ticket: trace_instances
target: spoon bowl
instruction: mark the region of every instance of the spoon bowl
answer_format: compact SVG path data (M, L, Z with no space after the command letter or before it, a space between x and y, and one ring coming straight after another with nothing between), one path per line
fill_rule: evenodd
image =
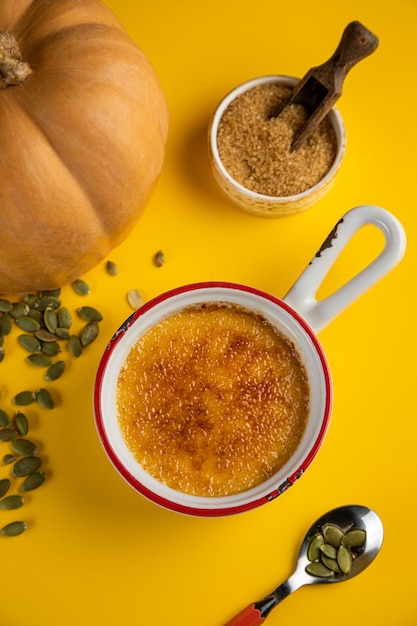
M272 609L294 591L305 585L342 582L352 578L363 571L374 559L382 546L383 536L383 525L377 514L369 508L358 505L348 505L331 510L316 520L307 533L302 543L294 573L271 593L259 601L251 604L226 624L226 626L258 626L262 624ZM307 555L309 546L313 538L328 524L336 525L345 533L352 529L360 529L366 532L365 542L360 546L352 549L352 564L349 572L345 574L341 573L326 577L315 576L307 572L306 568L310 561Z

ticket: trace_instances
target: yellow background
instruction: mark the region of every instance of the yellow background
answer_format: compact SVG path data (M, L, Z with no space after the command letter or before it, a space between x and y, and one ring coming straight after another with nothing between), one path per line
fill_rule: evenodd
M100 308L105 316L98 341L77 361L72 360L63 378L52 386L58 404L53 412L28 407L32 438L39 442L47 471L46 485L27 497L27 505L17 514L28 521L27 533L12 539L0 538L1 580L0 625L5 626L81 626L96 625L221 626L245 605L266 595L292 572L304 533L315 519L332 507L352 503L370 506L381 516L385 529L384 547L374 563L360 576L341 585L303 587L269 615L267 624L416 626L417 616L415 536L416 492L416 381L415 284L417 208L415 198L416 174L416 45L417 3L413 0L351 0L344 2L213 0L204 3L187 0L106 0L136 42L144 49L155 67L168 99L171 124L164 169L158 187L134 233L108 257L119 265L119 277L108 277L102 263L86 276L92 294L83 300L66 287L62 299L72 309L85 303ZM337 221L349 208L367 203L380 205L397 215L409 236L407 253L400 265L319 334L332 370L335 397L331 424L321 451L301 480L274 502L242 515L216 519L189 518L160 508L135 493L115 472L100 446L93 421L92 399L95 371L109 337L131 311L125 296L128 289L139 288L145 301L169 288L192 281L221 279L246 283L283 297ZM234 86L256 76L273 73L301 76L309 67L325 61L335 49L345 24L357 18L380 37L379 49L350 72L338 107L344 118L348 140L346 157L333 190L314 207L299 215L271 220L248 215L232 205L217 189L207 166L206 134L209 118L218 101ZM24 363L24 352L11 336L5 341L7 356L0 366L0 407L10 411L12 396L19 390L40 386L43 375ZM371 258L379 246L379 237L365 229L333 270L321 292L331 291ZM155 268L151 257L161 248L167 259L163 268ZM1 525L18 516L0 510Z

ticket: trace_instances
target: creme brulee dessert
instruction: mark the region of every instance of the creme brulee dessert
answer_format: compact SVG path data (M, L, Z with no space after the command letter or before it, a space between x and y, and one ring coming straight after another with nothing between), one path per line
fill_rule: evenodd
M121 430L127 444L142 467L157 480L176 490L189 494L214 497L226 496L250 489L272 476L289 460L300 442L305 429L309 406L309 387L306 372L292 343L263 317L238 306L224 302L190 306L157 324L142 336L131 350L119 375L117 391L118 417Z

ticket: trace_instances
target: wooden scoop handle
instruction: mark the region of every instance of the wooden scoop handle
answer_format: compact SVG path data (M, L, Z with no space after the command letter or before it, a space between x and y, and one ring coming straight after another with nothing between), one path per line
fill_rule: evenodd
M358 21L353 21L348 24L344 30L340 41L334 53L326 62L312 70L312 74L320 81L327 86L335 85L337 90L343 81L346 75L353 66L376 50L378 46L379 42L378 38L370 31Z

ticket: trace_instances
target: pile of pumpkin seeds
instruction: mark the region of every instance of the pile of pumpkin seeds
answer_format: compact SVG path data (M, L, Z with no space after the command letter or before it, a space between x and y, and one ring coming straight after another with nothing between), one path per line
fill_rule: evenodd
M5 338L11 333L14 326L20 331L16 340L28 354L25 358L26 362L32 366L44 369L44 378L48 383L57 380L65 372L65 361L60 356L63 344L67 344L68 352L77 359L86 347L92 343L99 335L99 324L103 318L102 314L92 306L81 306L75 310L84 324L79 333L72 332L73 315L61 302L61 289L26 295L16 302L0 297L0 362L5 358ZM4 455L1 462L4 467L10 465L10 477L0 478L0 510L13 510L21 508L24 504L24 493L35 489L42 485L45 479L45 473L40 470L42 460L38 453L37 445L27 437L30 422L20 408L35 403L46 410L52 410L55 405L52 393L43 386L35 390L24 390L16 394L13 399L14 405L19 408L12 417L6 410L0 409L0 442L7 442L10 448L9 452ZM6 536L18 536L26 530L26 522L17 520L0 528L0 534ZM85 280L79 279L71 284L78 295L85 296L91 292ZM9 493L14 483L18 483L18 494Z
M339 576L348 575L351 570L353 560L359 555L366 539L366 531L358 528L352 528L345 533L339 526L333 524L324 524L322 531L315 534L310 541L307 550L307 556L310 562L306 567L306 571L312 575L323 578L328 578L339 575Z

